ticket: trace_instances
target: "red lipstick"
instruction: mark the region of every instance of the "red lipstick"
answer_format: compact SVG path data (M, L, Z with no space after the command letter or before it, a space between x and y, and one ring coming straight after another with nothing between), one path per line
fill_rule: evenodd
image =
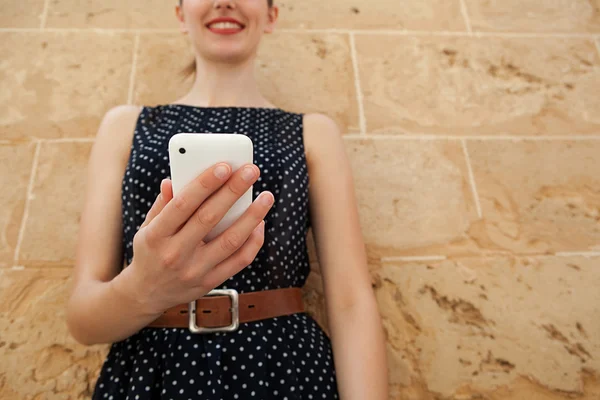
M229 35L235 34L241 32L245 27L242 23L235 19L230 17L220 17L212 20L207 23L206 26L210 31L216 34Z

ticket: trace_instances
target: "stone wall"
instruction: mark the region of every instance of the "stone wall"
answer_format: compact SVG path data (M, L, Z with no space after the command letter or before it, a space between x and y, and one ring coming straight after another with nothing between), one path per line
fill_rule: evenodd
M266 95L280 107L299 112L322 111L334 117L342 129L353 170L374 287L384 320L388 344L392 399L511 399L599 399L600 395L600 4L599 0L393 0L277 0L281 13L278 31L262 42L256 73ZM79 346L67 333L64 307L70 285L87 161L101 117L110 107L123 103L153 105L173 101L190 86L176 74L192 58L187 43L177 29L173 0L94 1L52 0L4 0L0 6L0 361L0 399L88 399L108 346ZM311 244L312 273L304 295L312 314L327 329L317 256Z

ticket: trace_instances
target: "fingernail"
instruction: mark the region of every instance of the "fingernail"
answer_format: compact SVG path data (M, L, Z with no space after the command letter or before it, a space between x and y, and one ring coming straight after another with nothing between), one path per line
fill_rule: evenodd
M250 181L255 175L254 169L251 167L245 167L242 172L242 178L247 181Z
M268 195L268 193L264 193L261 195L260 202L265 205L270 205L272 201L271 196Z
M257 228L257 232L259 233L263 233L264 231L265 222L264 220L262 221L261 222Z
M224 165L220 165L216 167L214 171L215 176L220 179L224 178L227 175L228 171L228 167Z

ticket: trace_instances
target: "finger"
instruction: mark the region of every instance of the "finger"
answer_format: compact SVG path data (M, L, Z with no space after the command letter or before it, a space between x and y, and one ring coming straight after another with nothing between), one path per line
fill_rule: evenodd
M259 224L266 216L273 203L274 197L270 192L263 192L242 216L241 216L227 229L204 246L205 252L205 265L216 265L234 253L243 246L245 242ZM264 204L263 199L269 202Z
M140 227L140 229L143 228L152 222L152 221L160 212L168 202L168 199L166 198L165 187L167 186L166 179L161 180L159 195L156 198L151 208L146 215L146 217L143 223Z
M213 288L218 286L253 262L264 243L264 237L265 221L261 221L259 225L255 227L250 236L243 246L234 253L214 267L202 276L202 283L199 287L206 288Z
M238 169L234 175L220 191L208 199L185 224L175 236L179 236L178 242L183 244L183 246L195 247L221 220L238 200L242 196L247 192L260 175L260 171L255 165L251 165ZM244 239L250 234L252 230L264 217L260 210L257 210L254 224L249 227ZM249 168L254 175L245 177L244 173L246 168ZM232 251L238 250L232 247ZM243 240L239 245L243 245Z
M164 187L165 188L161 189L166 202L170 201L173 197L172 183L171 179L167 178L163 180Z
M174 235L179 229L211 194L226 182L231 172L231 167L225 163L218 163L209 168L182 188L182 190L169 201L161 213L156 216L153 228L155 234L165 237ZM215 172L219 166L226 166L226 174L220 177L216 176Z

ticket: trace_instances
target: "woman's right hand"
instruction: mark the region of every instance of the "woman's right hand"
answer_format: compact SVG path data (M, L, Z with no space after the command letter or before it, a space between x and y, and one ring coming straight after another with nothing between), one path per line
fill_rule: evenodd
M231 175L231 167L225 163L218 163L209 168L187 185L173 199L171 182L168 178L161 182L161 191L133 240L134 258L128 267L135 278L135 291L137 296L142 296L141 302L147 305L150 312L158 314L175 305L190 302L203 296L251 263L264 243L264 219L274 202L274 196L269 192L263 192L237 221L218 236L206 243L202 240L258 178L260 171L256 165L247 164ZM226 167L226 174L219 178L214 172L218 166ZM253 174L247 181L243 177L244 168L249 168Z

